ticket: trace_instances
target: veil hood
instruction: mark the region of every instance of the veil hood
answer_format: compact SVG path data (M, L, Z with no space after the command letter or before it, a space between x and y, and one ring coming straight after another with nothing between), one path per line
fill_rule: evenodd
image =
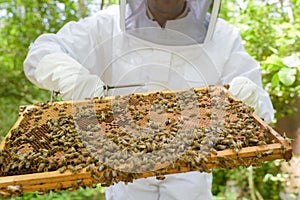
M194 16L199 23L206 24L200 28L204 29L200 31L207 33L204 40L203 43L210 41L212 37L220 8L221 0L186 0L189 6L194 12ZM126 4L126 0L120 0L120 26L122 31L125 31L128 26L127 25L129 21L133 18L132 16L136 15L143 10L145 6L146 0L127 0L128 2L127 7ZM210 16L208 18L207 14L209 9L212 4L213 4L213 8Z

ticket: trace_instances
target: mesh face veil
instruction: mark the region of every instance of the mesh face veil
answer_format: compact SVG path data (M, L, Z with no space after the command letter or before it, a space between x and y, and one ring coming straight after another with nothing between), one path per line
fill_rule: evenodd
M120 11L121 15L120 17L120 21L121 31L125 31L127 27L126 22L129 18L133 16L137 13L141 11L143 8L146 1L147 0L128 0L128 6L126 11L126 0L120 0ZM209 8L212 3L212 0L205 0L201 1L197 0L187 0L187 2L190 6L190 8L196 11L195 14L196 19L202 22L207 19L206 15ZM212 11L211 13L208 27L205 27L205 32L207 32L204 43L210 41L213 34L218 15L221 2L221 0L214 0L213 2L213 6Z
M128 3L130 10L134 12L135 11L139 8L144 1L145 0L129 0Z

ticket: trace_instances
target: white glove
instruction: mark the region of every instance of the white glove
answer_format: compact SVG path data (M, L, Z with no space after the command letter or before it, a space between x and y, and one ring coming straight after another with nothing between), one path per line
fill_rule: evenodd
M231 92L235 97L244 102L249 106L253 107L255 111L256 114L260 113L259 108L260 110L259 103L259 87L253 82L249 79L245 77L236 77L229 83L230 87L229 88L229 92Z
M68 55L61 53L55 53L44 56L39 63L35 72L35 77L38 82L40 87L50 90L58 91L61 93L63 100L67 100L74 99L74 100L87 98L91 97L102 96L104 95L104 84L98 76L88 73L90 72L79 63Z

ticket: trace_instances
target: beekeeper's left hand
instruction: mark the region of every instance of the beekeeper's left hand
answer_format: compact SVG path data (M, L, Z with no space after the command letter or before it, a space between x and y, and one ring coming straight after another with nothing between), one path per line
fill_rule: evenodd
M240 76L235 78L228 84L230 85L229 92L230 92L236 97L240 100L244 102L249 106L253 107L255 109L255 113L257 114L260 113L259 102L259 89L257 85L249 79L245 77Z

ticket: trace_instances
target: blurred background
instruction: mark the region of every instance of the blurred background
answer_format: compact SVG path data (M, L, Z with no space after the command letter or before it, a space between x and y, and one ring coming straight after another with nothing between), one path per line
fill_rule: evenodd
M299 199L300 185L300 111L300 13L300 0L232 0L222 2L220 16L239 28L246 49L252 57L261 63L264 87L270 94L276 114L272 125L279 133L284 134L291 138L293 143L294 158L288 163L278 160L264 163L259 167L241 168L228 171L218 169L213 171L214 178L212 190L216 200L253 199L270 199L274 200L281 199ZM31 43L42 33L55 33L67 22L89 16L110 5L119 2L114 0L25 0L0 0L0 139L2 140L16 121L18 116L19 106L40 102L44 102L50 100L50 92L38 88L28 81L23 72L23 62ZM74 192L67 191L42 195L35 193L26 193L21 199L104 199L105 188L98 187L82 189Z

